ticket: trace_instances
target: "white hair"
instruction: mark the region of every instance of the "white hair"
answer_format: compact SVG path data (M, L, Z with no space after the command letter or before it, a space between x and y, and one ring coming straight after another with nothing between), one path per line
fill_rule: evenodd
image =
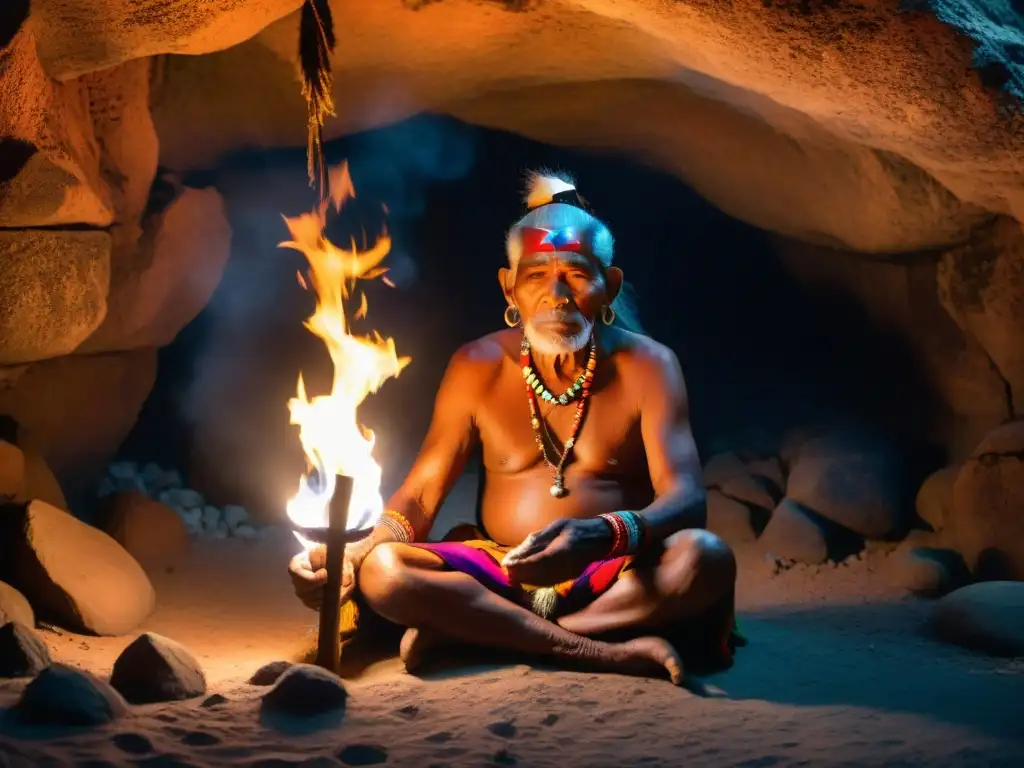
M553 230L572 228L576 233L586 253L595 258L605 269L613 265L615 242L611 232L605 223L589 212L573 205L552 201L561 192L576 191L575 180L567 173L545 169L527 172L524 200L529 211L509 229L506 239L506 252L513 282L523 251L521 232L524 228L539 228ZM628 330L642 333L631 287L625 284L611 306L616 314L616 324ZM538 346L532 338L530 343L539 347L544 345L543 339Z

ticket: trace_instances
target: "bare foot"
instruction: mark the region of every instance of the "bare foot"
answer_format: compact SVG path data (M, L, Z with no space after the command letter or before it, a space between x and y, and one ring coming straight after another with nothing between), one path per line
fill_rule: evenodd
M431 649L443 642L443 636L431 630L426 629L408 628L400 641L400 657L409 673L413 673L422 663L424 655Z
M651 636L637 639L613 645L613 665L616 670L639 676L650 677L660 677L667 671L673 685L681 685L684 675L684 670L682 662L674 647L665 639Z

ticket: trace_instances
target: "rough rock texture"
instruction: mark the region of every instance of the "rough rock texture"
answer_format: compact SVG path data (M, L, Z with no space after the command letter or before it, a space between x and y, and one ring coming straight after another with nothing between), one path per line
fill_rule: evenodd
M109 67L129 59L164 53L200 54L223 49L237 44L253 36L266 26L300 7L302 0L220 0L202 3L160 0L111 1L98 3L94 0L32 0L32 16L50 31L40 43L39 54L49 75L60 80L71 78L86 72Z
M38 674L51 663L50 655L48 649L33 629L23 624L13 621L0 625L0 678L32 677Z
M231 233L221 195L214 188L200 189L184 188L167 208L147 217L143 223L143 235L134 249L127 251L113 264L108 309L104 323L82 346L80 351L89 352L157 347L169 344L206 304L219 282L230 251Z
M43 502L34 501L26 505L0 507L0 544L3 548L2 568L9 582L26 595L41 617L75 631L114 636L126 634L138 627L151 613L155 605L154 590L142 568L119 544L106 534Z
M951 538L973 572L983 578L999 578L1024 580L1024 460L1024 420L1015 420L994 430L977 446L971 458L964 463L954 483L949 525Z
M764 478L747 474L743 474L732 478L723 483L720 488L723 494L731 498L764 510L771 510L782 495L771 483Z
M899 457L885 445L861 436L848 433L813 439L802 447L798 458L789 475L786 493L788 497L837 524L866 538L883 539L902 533L907 521Z
M781 558L809 564L820 564L829 558L829 547L826 528L813 512L803 508L791 499L783 499L773 512L770 520L759 538L759 545L767 552Z
M334 3L335 22L348 41L335 53L335 96L340 117L327 125L328 136L379 125L431 108L554 143L621 148L682 176L723 210L763 227L820 242L844 242L860 250L901 250L956 241L987 210L1013 210L1021 205L1015 150L1021 140L971 67L970 51L954 31L925 13L901 13L897 2L847 6L709 2L697 5L649 0L517 4L515 13L501 4L446 0L423 4L388 2L365 7ZM155 114L166 163L178 167L206 166L231 147L303 144L302 102L293 84L298 18L294 13L243 44L209 56L172 58L166 64Z
M5 498L13 500L23 500L25 493L25 458L21 450L16 446L4 440L0 440L0 498Z
M68 356L15 369L0 369L0 412L13 415L31 436L39 451L60 481L65 493L70 494L100 477L135 422L139 412L155 381L157 356L155 350L146 349L122 353Z
M747 477L750 473L746 466L736 454L730 451L725 451L711 456L703 467L703 480L706 488L720 487L725 483L738 477Z
M13 622L30 627L35 626L35 619L33 610L27 599L18 590L6 583L0 581L0 627L9 622Z
M953 488L955 480L960 470L960 466L948 466L937 470L927 477L919 489L915 501L915 508L919 517L936 531L940 531L944 529L949 518L953 495Z
M138 492L113 493L104 499L99 515L102 522L101 527L131 555L144 564L168 564L187 552L190 543L188 533L182 518L171 508Z
M71 353L101 324L107 312L106 299L109 287L111 238L106 232L27 230L23 231L0 231L0 365L13 365L41 360Z
M347 702L348 694L343 682L338 676L319 667L308 664L295 664L285 672L262 698L261 708L265 711L276 713L301 716L317 715L328 711L344 709Z
M1011 413L1024 413L1024 237L1020 222L1002 216L993 223L973 233L970 243L944 253L938 269L939 293L943 305L963 329L977 339L987 352L1009 390L1012 401Z
M182 700L203 695L206 691L206 680L199 663L186 648L173 640L154 633L145 633L132 642L115 661L110 680L111 685L133 704L139 704Z
M51 664L27 685L13 711L22 721L39 725L96 726L108 723L128 713L128 706L121 696L108 684L90 673L61 664Z
M933 628L939 638L974 650L1001 656L1024 656L1024 584L1017 582L1000 582L996 581L971 585L955 591L940 600L936 607L933 619Z

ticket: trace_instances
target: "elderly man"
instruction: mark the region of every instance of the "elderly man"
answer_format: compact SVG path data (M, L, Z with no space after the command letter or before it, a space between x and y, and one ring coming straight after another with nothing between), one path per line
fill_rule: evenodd
M507 234L508 266L498 271L508 328L467 344L454 354L439 388L429 433L405 482L388 501L384 517L368 538L346 550L344 601L358 593L358 604L407 629L400 648L407 668L414 669L426 648L439 640L505 648L630 674L667 676L678 685L683 676L683 657L690 656L728 665L733 653L735 558L726 544L705 530L706 508L683 376L676 356L666 347L628 328L621 316L623 272L612 265L613 239L607 227L592 215L569 179L549 172L531 175L526 213ZM426 542L439 508L479 443L484 467L481 521L485 532L434 543ZM298 596L315 608L325 579L322 551L295 557L289 568Z

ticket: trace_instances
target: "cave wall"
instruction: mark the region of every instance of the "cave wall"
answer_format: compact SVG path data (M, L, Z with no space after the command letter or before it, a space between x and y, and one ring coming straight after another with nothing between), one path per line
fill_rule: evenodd
M1022 79L1009 42L1021 25L1014 11L960 0L903 8L888 0L850 6L828 3L700 2L539 0L527 3L386 0L377 4L333 3L340 43L333 57L337 116L325 126L328 139L387 125L429 109L552 144L619 152L682 180L726 214L789 239L783 259L802 281L826 260L839 278L839 291L872 318L896 325L930 382L928 395L965 424L951 428L957 445L1021 405L1020 236L1024 134L1016 101ZM208 301L226 264L231 236L222 195L194 172L222 165L238 148L302 147L305 117L296 74L299 0L179 2L169 14L165 3L71 0L14 0L0 17L0 407L37 435L64 483L83 486L121 443L153 383L157 349L169 343ZM852 267L838 253L884 255L893 268L882 270L872 261Z

